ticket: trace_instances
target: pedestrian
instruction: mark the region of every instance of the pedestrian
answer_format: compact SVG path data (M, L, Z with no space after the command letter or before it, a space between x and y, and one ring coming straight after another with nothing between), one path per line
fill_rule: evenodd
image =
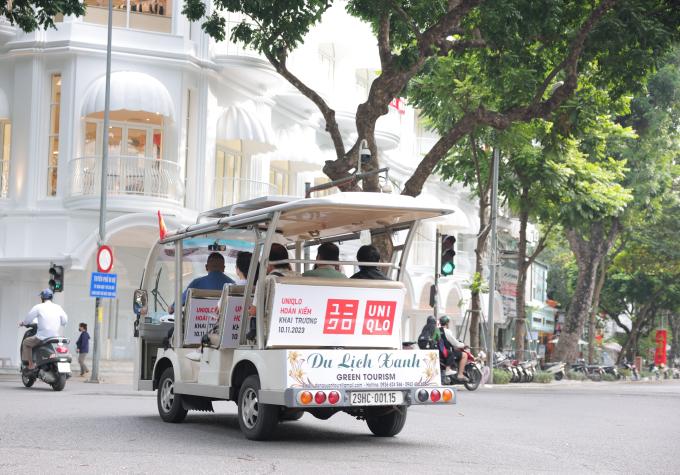
M76 351L79 355L78 358L78 362L80 366L80 376L83 376L90 371L85 364L85 360L89 351L89 344L90 336L87 330L87 324L82 321L79 325L79 330L80 334L76 343Z

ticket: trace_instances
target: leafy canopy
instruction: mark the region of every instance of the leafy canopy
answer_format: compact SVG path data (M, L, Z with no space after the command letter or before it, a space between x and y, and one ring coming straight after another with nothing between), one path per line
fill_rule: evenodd
M24 32L31 32L39 28L45 28L54 27L54 17L59 14L79 16L84 15L86 6L79 0L0 0L0 16L4 17L13 25L18 25Z

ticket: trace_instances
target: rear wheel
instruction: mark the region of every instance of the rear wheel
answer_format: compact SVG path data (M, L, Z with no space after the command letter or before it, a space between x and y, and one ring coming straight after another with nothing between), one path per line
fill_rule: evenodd
M554 378L557 382L558 381L562 380L564 375L563 372L559 372L554 374Z
M173 423L178 423L184 420L188 411L182 406L182 396L174 393L174 369L171 367L165 369L160 378L157 394L157 405L159 414L163 421Z
M465 388L470 391L473 391L477 389L481 383L482 375L478 368L474 365L470 365L465 369L465 374L468 378L469 382L464 383Z
M64 389L66 382L66 376L62 374L58 374L57 378L55 382L51 384L53 390L56 391L61 391Z
M238 413L239 425L242 431L247 438L253 440L264 440L270 438L274 431L279 420L279 413L280 409L278 405L263 404L259 402L260 381L258 375L251 375L246 378L240 388L238 399Z
M25 374L22 374L21 379L22 377L22 382L25 387L28 388L32 387L35 382L36 379Z
M380 437L392 437L398 434L403 428L406 421L407 411L407 407L402 406L366 408L366 421L369 428L374 435Z

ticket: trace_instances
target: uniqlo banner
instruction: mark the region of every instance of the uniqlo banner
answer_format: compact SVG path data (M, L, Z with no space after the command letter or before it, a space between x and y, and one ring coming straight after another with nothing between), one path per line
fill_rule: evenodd
M217 323L218 315L218 307L219 299L215 298L189 298L188 318L184 341L185 344L200 344L203 336Z
M667 362L666 348L667 346L667 330L657 330L656 335L655 366L665 365Z
M389 348L400 347L400 330L405 289L389 289L279 284L275 285L268 341L268 346L324 346Z
M227 300L221 339L221 348L236 348L239 346L240 338L241 318L245 297L234 297L230 296Z

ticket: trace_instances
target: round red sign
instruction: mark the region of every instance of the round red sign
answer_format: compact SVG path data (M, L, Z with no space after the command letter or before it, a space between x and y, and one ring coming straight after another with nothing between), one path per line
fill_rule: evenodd
M98 249L97 258L97 263L98 271L104 273L110 272L113 266L113 253L110 247L103 245Z

